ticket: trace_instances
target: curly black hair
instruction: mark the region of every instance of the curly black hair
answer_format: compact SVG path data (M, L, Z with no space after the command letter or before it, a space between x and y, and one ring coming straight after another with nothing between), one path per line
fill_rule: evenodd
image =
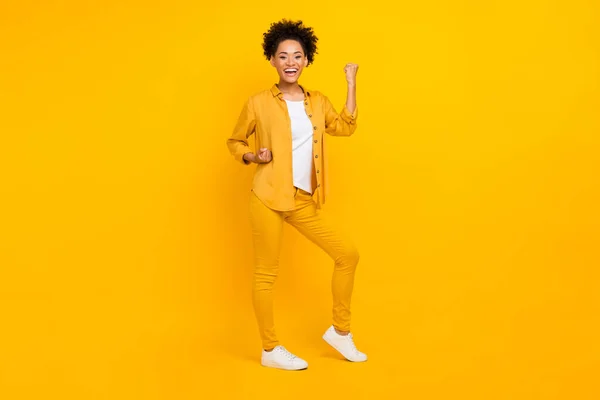
M263 34L263 42L262 46L264 51L264 55L268 60L274 55L279 45L282 41L290 39L298 41L301 45L308 60L307 65L309 65L313 62L315 54L317 54L317 43L318 39L313 32L313 28L305 26L301 20L295 21L283 19L281 21L272 23L269 30Z

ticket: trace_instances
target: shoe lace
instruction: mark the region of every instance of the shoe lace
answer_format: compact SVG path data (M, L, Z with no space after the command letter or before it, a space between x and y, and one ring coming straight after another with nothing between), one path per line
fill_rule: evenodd
M292 360L296 358L297 357L282 346L281 346L277 348L279 352L287 358L287 359Z
M358 353L358 349L357 349L355 344L353 340L352 333L349 333L345 336L351 348L354 352Z

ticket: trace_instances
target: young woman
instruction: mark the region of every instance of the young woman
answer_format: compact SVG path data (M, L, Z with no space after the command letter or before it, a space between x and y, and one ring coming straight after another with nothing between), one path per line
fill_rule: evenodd
M269 31L263 34L264 55L279 75L279 82L269 89L251 96L246 102L231 136L227 141L228 148L235 158L246 165L257 164L254 176L250 204L250 215L255 255L255 267L253 287L253 302L263 347L261 362L263 366L292 370L307 369L307 362L291 353L280 345L275 332L273 314L273 286L277 277L283 225L284 220L326 252L335 261L332 282L333 306L333 322L323 335L323 339L350 361L359 362L367 360L367 356L356 349L350 329L350 306L356 266L360 257L354 245L323 219L320 210L326 198L326 183L324 133L335 136L351 136L356 128L357 111L356 100L356 77L358 64L347 64L344 69L347 82L347 99L342 112L338 114L326 96L317 91L309 90L297 83L304 68L311 64L317 51L317 39L312 29L299 21L284 20L271 24ZM254 151L249 147L248 139L253 133L255 137Z

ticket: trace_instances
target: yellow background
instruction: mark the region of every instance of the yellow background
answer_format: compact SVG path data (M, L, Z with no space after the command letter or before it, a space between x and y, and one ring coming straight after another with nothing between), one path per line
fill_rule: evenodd
M346 1L212 1L64 1L1 2L0 9L0 156L2 212L0 238L0 399L158 399L265 398L471 399L600 399L599 149L600 9L597 1L428 1L418 2ZM309 370L296 374L259 367L260 343L250 301L252 254L247 207L252 170L235 162L224 146L246 97L275 83L276 73L262 57L262 32L281 17L300 19L314 27L320 42L315 64L306 69L300 82L329 95L339 112L345 99L344 63L360 63L358 78L359 127L354 137L329 139L331 192L324 210L353 235L361 254L353 306L356 342L371 358L362 365L343 362L319 338L330 322L330 259L297 233L286 226L281 273L276 290L276 316L279 336L287 347L309 361Z

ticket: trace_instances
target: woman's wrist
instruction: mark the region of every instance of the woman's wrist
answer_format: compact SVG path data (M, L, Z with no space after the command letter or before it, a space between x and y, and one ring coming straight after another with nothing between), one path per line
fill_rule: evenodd
M243 159L251 163L251 162L255 162L254 159L254 153L250 152L243 154Z

